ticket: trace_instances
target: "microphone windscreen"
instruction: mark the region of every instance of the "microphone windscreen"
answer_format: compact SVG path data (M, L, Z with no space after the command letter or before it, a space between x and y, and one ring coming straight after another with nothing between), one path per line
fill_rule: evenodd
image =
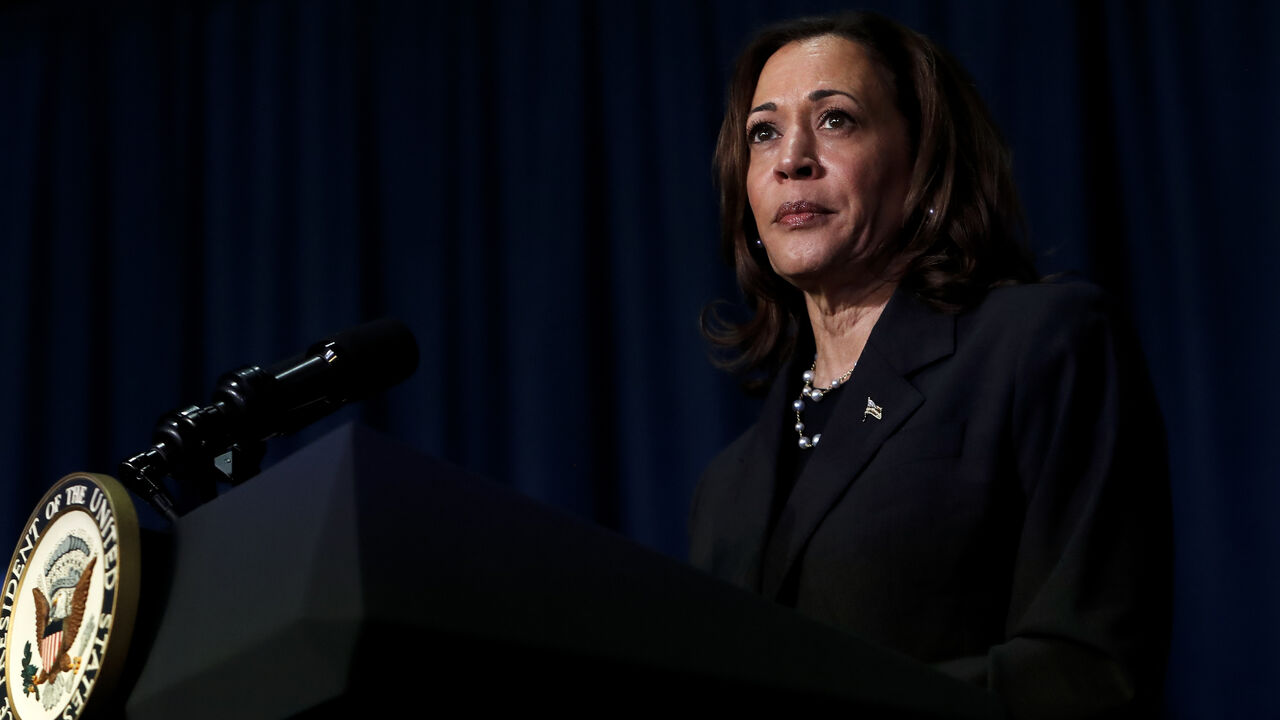
M341 382L350 400L359 400L387 389L405 380L416 370L419 360L418 346L412 332L400 321L390 318L383 318L345 330L315 344L308 350L307 355L325 358L341 375Z

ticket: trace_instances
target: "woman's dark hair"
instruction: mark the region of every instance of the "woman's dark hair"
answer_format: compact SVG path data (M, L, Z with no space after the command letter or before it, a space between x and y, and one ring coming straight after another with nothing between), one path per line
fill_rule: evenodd
M1022 240L1022 212L1012 174L1009 151L966 71L946 52L924 36L877 14L861 12L789 21L761 31L738 59L729 89L727 110L721 127L714 159L721 196L721 251L735 269L752 317L739 324L724 322L710 307L703 317L704 334L717 346L734 352L722 365L749 374L772 376L793 351L799 333L808 333L803 300L799 291L776 274L762 248L757 247L758 230L747 200L746 177L749 160L745 123L759 75L769 57L789 43L831 34L860 44L883 71L909 130L913 164L897 254L910 260L900 281L908 291L943 312L960 312L977 304L993 285L1035 281L1034 266Z

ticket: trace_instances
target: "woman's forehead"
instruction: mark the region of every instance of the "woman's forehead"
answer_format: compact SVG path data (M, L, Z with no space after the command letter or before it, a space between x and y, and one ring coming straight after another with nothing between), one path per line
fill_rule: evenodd
M817 90L828 89L840 90L861 98L888 93L882 70L864 46L841 36L824 35L792 42L778 49L765 63L757 80L751 106L756 107L762 104L801 101Z

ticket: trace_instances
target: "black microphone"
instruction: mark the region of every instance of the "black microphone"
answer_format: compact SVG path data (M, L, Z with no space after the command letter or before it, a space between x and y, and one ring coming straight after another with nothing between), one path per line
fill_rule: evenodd
M398 320L382 319L340 332L309 347L304 353L266 368L251 365L222 375L213 394L213 403L204 407L190 406L162 416L156 427L151 448L120 463L121 481L172 521L178 517L162 484L168 474L180 481L213 477L215 458L242 449L252 465L249 472L233 467L222 470L224 478L238 483L256 473L265 440L294 432L326 416L350 402L362 400L403 381L417 369L418 346L411 332Z

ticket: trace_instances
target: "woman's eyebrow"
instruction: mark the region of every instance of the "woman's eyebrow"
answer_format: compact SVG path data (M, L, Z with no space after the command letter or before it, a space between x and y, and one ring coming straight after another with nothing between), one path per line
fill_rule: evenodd
M856 97L849 93L844 91L824 88L812 91L807 97L809 101L813 102L836 95L840 95L846 97L860 106L861 104ZM749 110L748 115L763 111L776 111L777 107L775 103L771 102L766 102Z
M849 93L844 91L833 89L819 89L809 93L808 100L812 101L816 101L836 95L840 95L846 97L861 107L861 104L856 97Z

